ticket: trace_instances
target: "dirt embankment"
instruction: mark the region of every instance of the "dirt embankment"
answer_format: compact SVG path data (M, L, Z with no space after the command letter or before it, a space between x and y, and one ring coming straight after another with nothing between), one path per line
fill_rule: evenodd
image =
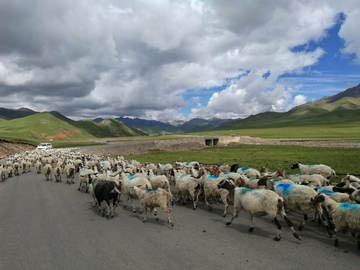
M0 140L0 159L12 154L21 153L28 151L34 150L36 147L32 145L27 144L15 143L9 142L4 140Z
M205 147L203 140L198 140L187 135L183 140L164 140L142 141L110 141L106 143L106 141L101 145L78 147L79 151L90 154L113 156L114 155L135 155L156 152L188 151L192 150L201 149ZM360 140L354 140L335 139L331 140L327 139L303 139L305 140L270 139L254 138L243 135L238 143L231 143L228 145L242 144L265 145L295 145L311 147L339 147L356 148L360 147ZM19 153L35 149L35 146L25 144L13 143L0 140L0 158L2 158L12 154Z

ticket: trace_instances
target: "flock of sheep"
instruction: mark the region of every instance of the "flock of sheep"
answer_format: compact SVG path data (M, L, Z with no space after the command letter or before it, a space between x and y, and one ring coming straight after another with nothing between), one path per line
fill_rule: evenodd
M135 213L136 209L132 199L137 196L146 222L148 208L157 220L157 208L163 209L167 216L168 224L174 225L171 219L171 205L173 205L173 195L170 186L174 186L176 201L184 205L187 201L192 200L193 209L196 210L200 199L204 200L209 210L211 210L213 201L222 201L224 205L223 218L227 215L229 199L233 201L234 207L234 212L230 221L225 224L230 225L242 209L249 213L251 223L250 232L254 231L253 216L270 216L277 228L274 240L279 241L281 237L281 226L276 216L281 216L292 231L295 238L301 240L286 212L293 211L303 214L303 219L298 229L302 230L309 215L323 223L329 236L335 238L335 246L339 246L337 233L349 231L354 238L360 251L360 207L357 198L360 194L360 179L352 175L346 175L338 185L329 185L329 180L336 172L328 166L323 164L315 165L304 165L298 162L293 163L291 169L299 168L300 175L292 175L282 169L270 173L265 167L259 171L252 168L242 168L237 164L206 167L197 162L176 162L172 164L157 164L149 163L141 164L135 160L126 161L121 155L116 158L102 157L80 153L73 149L52 149L44 151L33 151L8 157L0 167L0 177L2 181L15 175L29 171L35 166L37 173L44 173L46 181L50 181L54 175L55 181L62 182L62 175L66 175L66 184L73 184L76 173L78 172L79 191L89 192L93 199L93 206L98 205L99 212L108 218L112 218L119 201L121 193L125 195L124 207L128 206L129 199Z

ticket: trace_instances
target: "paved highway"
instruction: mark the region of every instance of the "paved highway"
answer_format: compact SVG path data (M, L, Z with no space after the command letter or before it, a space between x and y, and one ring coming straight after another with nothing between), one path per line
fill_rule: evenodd
M142 215L132 213L131 207L124 209L122 205L125 195L121 199L121 207L117 208L114 218L110 220L103 218L92 205L92 197L82 191L77 191L78 185L68 185L64 183L46 182L43 174L37 175L34 168L31 172L0 182L0 270L31 269L169 269L338 269L342 267L349 269L360 269L360 252L349 234L339 236L340 248L334 248L332 239L326 236L325 228L309 221L300 234L303 240L296 240L283 220L278 219L283 226L281 242L276 242L272 240L276 232L276 227L268 217L254 218L255 229L252 234L247 231L250 226L248 215L243 211L230 227L224 224L231 218L231 214L225 218L221 217L223 210L223 204L214 205L213 212L207 211L205 203L200 201L198 210L192 210L190 201L186 206L175 204L172 208L173 228L167 224L164 212L159 208L158 223L149 214L147 223L142 223ZM298 226L302 217L297 214L289 214L289 218ZM232 214L233 208L231 204L228 209ZM139 206L137 199L134 203Z

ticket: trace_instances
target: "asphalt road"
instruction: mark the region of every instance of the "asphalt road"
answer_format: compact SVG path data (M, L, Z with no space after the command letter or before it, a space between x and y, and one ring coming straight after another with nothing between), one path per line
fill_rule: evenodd
M193 211L190 202L186 206L176 204L172 207L172 219L175 227L168 226L163 210L158 209L160 221L155 221L150 214L146 223L142 223L142 215L133 212L131 207L124 209L122 205L125 195L121 199L121 206L117 208L113 219L108 220L99 214L96 207L92 207L92 199L90 195L77 190L79 184L69 185L64 183L46 182L43 174L38 175L34 171L0 182L0 270L31 269L157 269L342 269L360 269L360 254L352 237L348 234L339 236L340 244L339 248L333 247L333 240L327 237L325 228L309 221L303 231L299 232L302 241L295 239L283 220L278 218L283 227L281 242L276 242L272 240L276 232L276 227L268 217L254 218L255 230L251 233L247 232L250 225L247 214L243 211L230 227L224 224L230 220L233 206L229 206L230 214L225 218L221 217L223 210L223 204L214 205L212 213L208 211L203 201L199 201L199 208ZM290 213L289 218L298 226L301 219L300 215ZM140 206L136 199L135 204Z

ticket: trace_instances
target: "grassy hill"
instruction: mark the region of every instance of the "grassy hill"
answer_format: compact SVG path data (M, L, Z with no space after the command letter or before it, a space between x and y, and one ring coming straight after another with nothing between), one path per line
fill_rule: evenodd
M349 138L351 137L356 138L360 137L360 98L345 97L335 102L321 104L317 106L300 106L284 113L268 112L250 116L247 118L224 123L218 126L211 131L203 132L195 132L199 135L230 135L231 133L268 138L310 138L321 138L319 137L329 138L344 137Z
M16 142L24 142L36 145L41 142L48 141L52 139L54 146L64 141L84 140L109 137L130 136L136 136L147 135L144 132L131 128L116 120L110 120L106 119L98 124L92 121L74 121L65 117L58 113L56 114L45 112L47 113L39 113L25 117L11 120L7 120L1 119L0 135L0 139L4 139Z

